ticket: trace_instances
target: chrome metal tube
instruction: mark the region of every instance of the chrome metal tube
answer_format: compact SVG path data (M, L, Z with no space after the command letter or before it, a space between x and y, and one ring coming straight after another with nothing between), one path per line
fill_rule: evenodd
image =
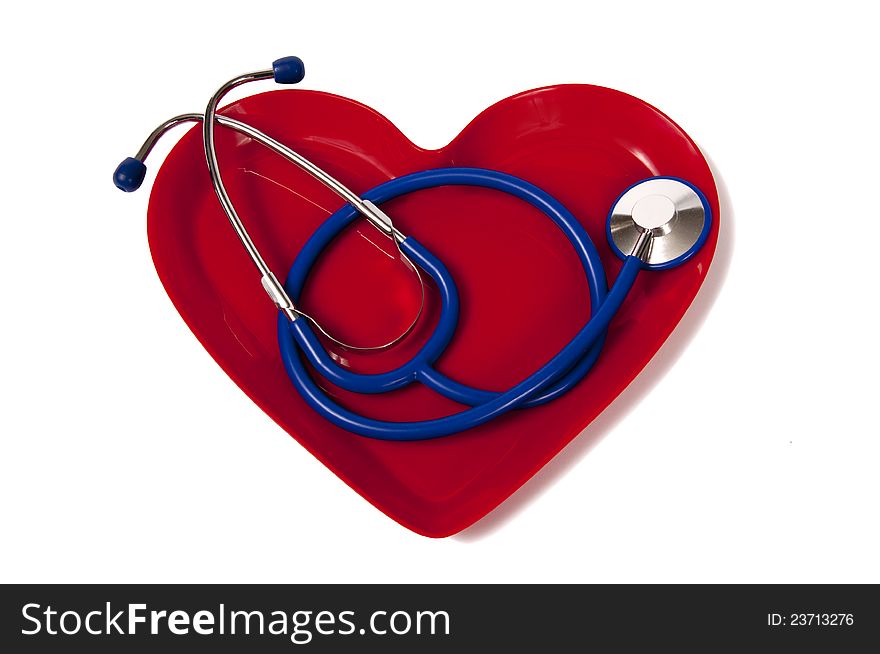
M646 262L649 253L653 235L652 231L649 229L641 231L630 255L634 256Z
M393 225L391 219L374 204L361 198L338 180L308 159L275 139L247 124L225 116L215 114L215 121L225 127L230 128L250 138L271 149L319 181L356 209L375 227L398 242L402 242L407 237ZM176 116L165 121L151 133L134 157L140 161L145 161L158 140L167 132L179 125L188 122L204 121L204 115L196 113L189 113Z
M203 143L210 180L223 210L240 241L260 273L262 286L279 309L292 321L297 319L298 315L292 301L280 282L268 266L254 243L237 213L223 182L216 153L214 133L214 126L216 110L220 100L232 89L249 82L274 78L272 69L239 76L225 83L211 97L205 110L203 126Z
M415 273L421 288L421 304L416 317L403 334L386 344L370 347L356 346L342 341L332 336L313 318L295 307L281 284L268 268L256 249L234 208L229 212L225 208L232 205L223 187L223 195L229 204L224 204L220 192L217 193L225 212L239 237L248 249L248 253L256 252L257 258L251 257L262 275L261 284L274 303L292 320L300 316L306 318L323 334L335 343L352 350L379 350L392 346L408 334L416 324L424 308L425 296L424 281L418 268L400 249L399 244L407 237L394 227L389 217L371 202L362 199L344 185L308 159L278 141L246 123L214 113L214 120L222 126L236 131L250 138L280 155L322 183L355 208L373 225L394 240L405 263ZM205 121L205 116L197 113L187 113L170 118L153 130L139 150L135 158L142 162L146 160L158 140L166 133L182 123Z

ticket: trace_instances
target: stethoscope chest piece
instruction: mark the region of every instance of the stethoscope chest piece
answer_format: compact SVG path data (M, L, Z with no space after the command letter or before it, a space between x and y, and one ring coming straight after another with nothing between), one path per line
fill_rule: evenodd
M640 254L645 268L657 270L674 267L690 258L702 245L708 235L711 224L711 211L707 200L697 188L682 180L669 177L655 177L640 182L630 187L619 197L610 210L607 225L609 245L623 259L642 246L647 249ZM643 238L647 232L652 238Z

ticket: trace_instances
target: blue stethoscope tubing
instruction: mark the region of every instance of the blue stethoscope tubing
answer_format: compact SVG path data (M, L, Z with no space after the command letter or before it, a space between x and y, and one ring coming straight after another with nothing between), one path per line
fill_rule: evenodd
M381 184L361 196L377 205L416 191L447 185L477 186L505 192L523 200L545 213L569 239L581 262L588 283L591 309L590 319L561 351L528 377L504 392L493 392L467 386L445 376L432 367L450 341L457 327L460 298L449 270L413 237L402 240L399 248L435 281L441 297L440 317L432 335L412 359L394 370L377 374L357 374L338 365L325 350L306 319L291 321L279 313L278 336L283 364L295 388L314 410L336 426L365 437L396 441L426 440L466 431L491 420L515 408L541 405L567 392L587 374L599 357L608 325L627 296L643 263L637 256L627 256L610 292L598 252L582 225L559 201L529 182L506 173L480 168L440 168L413 173ZM393 422L364 417L338 404L315 383L306 367L306 360L327 380L345 390L367 394L384 393L418 382L446 397L471 407L445 417L421 421ZM309 272L324 248L360 214L347 204L328 218L312 235L294 261L284 286L294 300L299 298Z

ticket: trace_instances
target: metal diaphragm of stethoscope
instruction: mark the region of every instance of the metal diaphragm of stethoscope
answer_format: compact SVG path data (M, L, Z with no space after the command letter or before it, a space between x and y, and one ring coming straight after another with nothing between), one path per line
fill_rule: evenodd
M712 218L709 203L701 191L686 180L669 177L652 177L625 188L608 213L607 230L608 243L624 263L612 287L608 289L598 253L581 223L557 200L533 184L512 175L490 169L455 167L427 170L392 179L359 196L310 161L266 134L238 120L215 114L220 101L231 89L252 81L273 79L280 84L296 84L304 78L304 65L298 57L285 57L274 62L272 69L238 76L224 84L210 99L204 114L185 114L169 119L152 132L136 155L123 160L114 173L115 186L128 193L140 187L147 171L144 162L158 139L170 129L183 122L201 121L204 148L210 179L223 210L261 276L261 284L278 309L278 339L284 366L295 388L315 411L332 423L355 434L384 440L407 441L430 439L463 432L519 408L533 407L554 400L571 389L589 372L599 356L610 321L621 306L641 269L661 271L684 263L700 249L708 237ZM503 392L489 391L458 383L433 367L455 334L459 312L459 297L454 280L445 266L414 238L401 233L378 205L403 195L430 188L450 185L485 187L513 195L540 210L566 235L578 256L589 286L591 314L588 321L554 357L525 379ZM422 304L416 317L405 332L389 343L369 347L348 345L333 337L294 303L303 288L310 270L328 244L359 215L395 242L403 258L419 278L422 288ZM326 185L346 202L311 235L294 262L284 286L271 271L249 235L224 186L215 149L215 125L235 130L272 150ZM317 384L306 367L306 360L323 378L346 390L366 394L386 393L417 382L469 408L448 416L420 421L396 422L367 418L336 403ZM385 349L400 341L415 326L426 300L421 270L434 280L441 299L440 316L434 331L412 359L392 371L375 374L359 374L339 365L324 348L314 330L342 346L362 350Z

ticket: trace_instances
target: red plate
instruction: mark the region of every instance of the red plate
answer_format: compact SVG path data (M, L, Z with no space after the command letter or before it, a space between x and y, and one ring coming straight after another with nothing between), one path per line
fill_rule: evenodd
M168 293L184 320L222 368L263 410L344 481L392 519L421 534L438 537L454 534L483 517L523 484L593 420L635 378L679 322L706 276L716 246L719 214L717 192L708 165L691 139L665 115L638 99L613 90L588 85L565 85L532 90L504 100L485 110L447 146L438 150L419 149L378 112L349 99L313 91L283 90L252 96L221 112L247 122L307 156L359 193L390 179L418 170L449 166L473 166L505 171L538 185L564 203L584 225L598 248L610 282L621 266L605 240L605 216L616 197L632 183L653 175L679 176L697 185L709 199L715 220L705 246L692 260L674 270L642 273L610 329L605 349L593 371L572 392L545 406L516 412L466 433L424 442L398 443L366 439L338 429L314 413L297 394L283 370L276 340L276 311L260 288L259 278L221 210L208 180L199 130L195 127L176 145L159 172L149 205L148 234L155 266ZM445 187L420 192L383 205L403 232L415 236L446 264L458 282L462 307L457 334L437 368L464 383L501 391L530 374L559 350L584 323L590 313L587 286L576 255L554 223L526 203L488 189ZM419 286L386 239L364 222L357 222L331 245L312 273L300 304L339 339L359 345L390 341L408 324L418 307ZM270 267L283 279L305 240L342 202L310 177L256 143L227 129L217 128L218 154L227 188ZM417 420L446 414L463 408L417 385L382 396L357 396L319 381L345 406L370 416L394 420ZM413 334L391 351L359 355L335 349L339 361L362 373L386 370L402 363L421 345L436 319L436 296L429 287L426 312Z

